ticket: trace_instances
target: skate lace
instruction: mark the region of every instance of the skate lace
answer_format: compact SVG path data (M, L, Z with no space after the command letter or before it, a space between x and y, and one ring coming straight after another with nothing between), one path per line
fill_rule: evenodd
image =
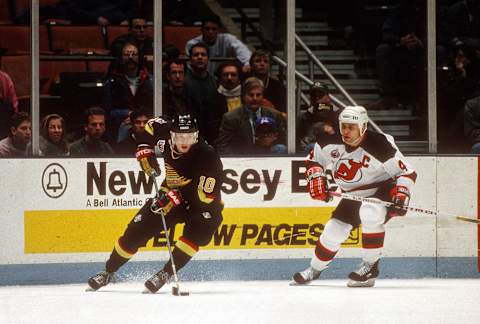
M171 278L169 274L167 272L163 271L159 272L161 273L157 273L157 275L160 280L166 282L164 283L168 283L170 282L170 278Z
M107 271L102 271L95 275L93 279L100 284L107 284L111 282L113 283L116 281L113 273L105 272Z
M320 271L318 271L312 268L313 267L309 267L302 272L302 276L306 279L310 280L314 279L319 275Z
M161 282L167 283L166 284L170 282L170 276L167 272L163 271L160 271L154 276L150 279L157 287Z
M367 262L362 262L362 263L357 271L354 271L361 276L363 276L367 274L371 269L373 265Z

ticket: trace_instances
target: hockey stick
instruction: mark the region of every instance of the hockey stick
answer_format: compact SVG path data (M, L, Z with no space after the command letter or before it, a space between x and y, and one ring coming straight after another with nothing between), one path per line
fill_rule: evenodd
M402 207L408 211L417 212L430 215L437 216L441 216L454 218L461 221L473 223L480 224L480 219L476 219L472 218L451 213L442 212L411 206ZM390 207L394 204L392 202L388 202L372 198L355 196L343 193L328 192L333 196L345 199L361 202L367 202L382 205L386 207Z
M175 285L172 289L172 294L176 296L187 296L190 294L187 292L180 292L179 283L179 282L173 256L169 237L167 229L165 218L163 211L161 211L160 214L162 221L168 249L169 254L171 262L173 273ZM159 192L159 188L156 177L158 175L154 172L152 175L156 192L156 196L158 196Z

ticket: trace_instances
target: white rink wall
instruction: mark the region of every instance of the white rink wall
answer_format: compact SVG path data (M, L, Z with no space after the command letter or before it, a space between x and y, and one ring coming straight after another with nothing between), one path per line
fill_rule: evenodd
M110 251L116 238L122 233L130 219L148 197L152 196L152 183L148 184L135 159L0 159L2 173L0 185L3 196L0 202L0 265L104 262ZM223 239L213 242L196 256L195 260L289 259L310 257L315 239L338 201L334 201L328 205L311 200L305 190L303 160L299 158L224 158L223 162L227 179L223 187L225 233L234 233L229 244ZM439 218L410 212L406 217L392 219L388 224L384 256L394 258L478 258L478 226L449 218ZM478 200L478 159L474 157L420 157L410 156L409 160L419 174L410 205L477 218ZM134 257L136 261L164 260L168 257L160 239L151 243ZM359 257L361 244L358 232L353 234L338 256L342 258ZM287 238L293 233L301 233L295 238ZM286 237L284 244L275 242ZM317 234L308 234L312 228ZM278 226L285 226L277 231Z

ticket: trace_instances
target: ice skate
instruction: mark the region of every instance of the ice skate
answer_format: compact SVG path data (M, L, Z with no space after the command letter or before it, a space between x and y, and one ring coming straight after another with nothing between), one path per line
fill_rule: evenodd
M303 285L308 284L312 281L319 278L322 271L317 270L310 266L304 270L300 272L298 272L293 275L294 285Z
M147 289L145 292L155 293L162 287L167 283L170 281L170 274L163 270L162 270L157 273L151 277L145 282L145 286Z
M115 282L115 278L114 273L112 273L105 271L101 271L96 274L90 278L89 279L88 281L89 289L86 290L95 291L104 286L105 286L111 282Z
M375 283L375 279L379 274L379 269L378 265L380 261L378 259L375 263L371 263L363 261L358 269L353 272L349 273L349 281L347 284L348 287L373 287Z

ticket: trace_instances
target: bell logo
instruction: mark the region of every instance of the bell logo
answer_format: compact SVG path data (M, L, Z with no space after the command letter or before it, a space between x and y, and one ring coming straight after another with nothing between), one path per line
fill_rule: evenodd
M45 193L48 197L53 198L58 198L62 196L65 191L67 187L68 179L67 174L64 168L60 164L56 163L52 163L47 166L44 171L42 177L42 186Z

